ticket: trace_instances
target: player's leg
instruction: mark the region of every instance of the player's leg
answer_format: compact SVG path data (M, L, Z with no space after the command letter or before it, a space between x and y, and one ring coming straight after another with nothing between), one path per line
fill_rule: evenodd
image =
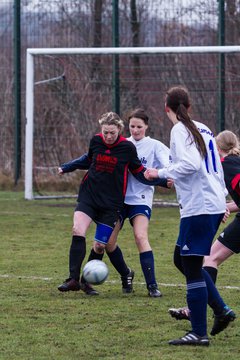
M216 287L211 277L208 272L204 270L204 268L203 267L202 272L207 286L208 296L208 304L212 309L214 313L214 323L211 331L210 334L214 336L223 330L228 326L230 322L234 320L236 317L235 313L229 308L223 300Z
M203 256L182 256L182 260L187 284L187 301L188 307L190 311L190 320L192 325L192 329L194 333L198 334L199 336L203 336L207 335L207 295L207 287L202 272L202 268Z
M81 290L85 292L88 295L99 295L99 292L93 288L93 286L86 281L83 276L81 276L80 281L80 286ZM87 262L88 262L92 260L102 260L104 253L103 251L101 254L96 253L94 250L94 244L93 247L90 252Z
M72 240L69 252L69 278L62 284L58 287L59 291L75 291L80 290L80 286L79 282L80 272L81 266L86 254L86 232L88 228L92 221L91 217L85 213L77 209L74 213L73 221Z
M209 275L215 284L217 272L217 267L224 261L234 253L219 242L217 239L212 246L211 249L210 255L204 258L204 269L208 274L205 273L205 279ZM170 308L169 311L170 315L178 320L190 320L190 310L186 307L181 308ZM181 264L179 260L180 248L177 246L175 250L174 257L174 262L177 267L182 271ZM209 286L212 284L209 278ZM214 300L212 303L212 307L214 307ZM211 305L211 295L209 300ZM222 307L220 307L220 311L222 311Z
M106 246L106 242L110 237L112 233L113 229L112 227L106 224L98 223L97 224L94 243L90 253L87 261L96 260L102 260L104 253L105 248ZM99 292L93 288L93 286L87 282L83 276L81 276L80 283L81 290L85 292L87 295L96 296L94 295L99 295Z
M218 266L220 265L227 259L235 253L229 249L225 246L217 239L213 244L211 248L211 251L209 256L205 256L204 261L204 266L203 264L204 269L209 273L215 284L217 278Z
M105 250L106 248L106 251L112 252L116 249L117 245L116 243L117 241L117 237L119 230L119 229L118 222L117 224L113 230L113 231L108 242L104 249L101 245L100 247L96 241L93 241L92 249L91 250L87 261L96 260L102 260L104 255Z
M192 313L192 309L194 310L193 302L194 296L197 292L193 289L201 288L200 283L205 284L207 291L207 299L208 303L214 312L214 324L210 335L215 335L227 327L229 323L235 319L235 315L231 309L225 304L218 291L211 277L206 270L202 269L200 274L196 275L200 278L197 279L193 269L194 269L194 261L191 265L191 260L192 256L189 256L189 250L194 254L202 255L210 252L211 239L213 238L221 220L221 215L202 215L202 216L183 219L181 220L180 231L178 242L181 247L180 250L182 257L183 270L186 277L189 296L188 299L188 306L190 310L190 317L192 324L192 326L196 328L194 317L197 312ZM203 310L205 311L203 306L204 302L203 290L198 289L198 293L202 291L202 295L199 293L199 300L202 299L202 311L199 305L199 314L203 315ZM202 224L204 221L206 229L212 229L212 232L206 233ZM193 287L191 284L192 280L197 283ZM197 268L199 271L199 264L195 260ZM195 256L196 260L203 256ZM189 235L192 235L192 242L190 239ZM201 334L203 331L203 325L202 323ZM195 275L195 278L190 278ZM191 270L189 273L189 267Z
M207 301L214 311L214 324L210 335L215 335L226 328L230 322L234 320L236 316L232 310L228 308L219 294L211 278L206 271L202 270L202 258L199 256L183 256L182 259L183 260L184 272L186 276L187 288L187 301L190 312L190 319L192 327L191 331L183 337L169 342L172 345L208 345L209 342L207 336Z
M168 311L171 316L177 320L190 320L190 311L186 305L185 307L175 308L169 308ZM184 271L183 267L182 260L180 253L180 246L177 244L175 247L173 258L173 261L176 268L184 275Z
M106 246L106 251L109 258L112 264L117 271L120 275L121 276L122 288L123 293L132 293L133 291L133 285L134 271L130 269L130 268L126 263L122 252L120 248L117 243L118 234L122 227L124 221L122 217L121 220L122 221L118 221Z
M187 299L188 307L191 313L190 319L192 328L191 331L181 338L169 341L169 345L209 345L209 340L207 336L207 289L202 272L202 266L203 256L194 256L190 255L186 256L181 255L182 263L186 280L187 290Z
M148 233L149 219L151 212L149 212L149 217L140 213L140 214L131 217L131 221L133 228L134 236L135 240L139 253L139 257L141 266L144 276L149 296L152 297L161 297L162 295L158 288L158 287L155 275L154 258L153 252L148 239ZM149 210L151 209L146 209Z
M134 273L126 264L121 250L117 244L117 237L122 224L118 221L119 213L117 212L111 211L107 211L98 216L97 221L97 227L94 244L88 259L88 261L95 259L102 260L104 253L105 248L112 264L121 276L122 284L122 289L124 293L129 293L133 291L132 283L134 275ZM96 295L96 289L95 291L89 283L88 285L82 277L81 279L81 283L85 283L86 285L91 287L91 291L87 293L91 295Z
M118 232L117 227L118 226L115 226L108 242L105 246L101 246L95 239L93 242L92 248L91 250L87 261L96 260L102 260L104 255L105 249L112 240L110 239L115 238L115 237L114 233ZM111 245L116 247L116 245L115 244Z
M240 251L240 217L236 216L232 222L227 226L219 236L217 240L212 244L210 255L205 257L204 262L204 269L208 271L214 282L216 282L218 267L220 265L226 260L234 254L238 254Z
M190 320L190 311L188 307L182 307L178 308L169 308L168 313L174 318L178 320ZM180 254L180 246L177 245L175 248L174 255L174 262L175 266L179 269L180 273L181 271L184 275L184 268L183 270L182 260ZM217 270L213 268L210 268L210 266L208 266L204 269L210 274L214 282L215 273L216 275Z
M113 231L114 226L117 220L117 213L108 211L101 211L97 210L95 213L94 220L96 223L96 229L93 248L91 250L88 260L89 261L96 259L98 260L102 260L105 248L108 241ZM88 295L98 295L99 293L85 280L83 276L81 276L80 283L81 290L85 292Z
M234 221L228 225L220 235L211 248L210 255L205 262L205 266L207 266L203 268L203 271L207 285L208 291L208 303L214 311L214 322L213 327L211 331L211 335L215 335L226 328L236 317L235 313L226 305L221 309L221 302L223 302L220 297L211 276L211 272L209 272L209 269L216 269L218 265L219 265L235 252L237 253L240 251L239 240L239 219L235 217ZM206 268L208 271L207 273L205 270Z

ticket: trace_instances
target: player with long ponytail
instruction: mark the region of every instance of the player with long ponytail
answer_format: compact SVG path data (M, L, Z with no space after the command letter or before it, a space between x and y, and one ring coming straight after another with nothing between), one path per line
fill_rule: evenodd
M179 87L173 87L167 92L166 101L166 110L167 112L169 107L174 112L175 112L177 120L182 122L189 132L190 136L195 143L197 148L202 156L205 157L207 153L206 147L204 141L195 124L191 119L188 112L191 106L188 94L183 88Z
M180 209L180 230L174 253L174 265L182 272L186 279L187 293L187 303L190 310L191 331L181 338L169 341L169 345L209 345L209 339L207 333L207 303L214 310L214 323L210 335L215 335L224 329L235 317L234 312L225 304L209 274L202 268L204 256L210 255L211 245L218 228L225 214L226 209L225 192L225 186L222 168L218 154L213 132L203 123L192 120L189 115L190 101L188 92L183 86L177 86L169 89L166 94L165 103L165 110L169 119L174 125L171 131L170 142L170 155L171 161L169 165L161 170L149 169L144 173L147 179L159 177L172 178L174 182Z
M212 245L210 255L204 257L204 268L212 278L215 284L217 280L218 267L229 258L233 255L240 253L240 145L239 140L233 132L228 130L224 130L217 135L216 140L219 155L220 155L224 173L225 183L230 196L231 196L232 200L227 202L227 207L230 213L237 213L233 219L223 231L219 235ZM172 317L178 320L190 320L190 313L188 307L182 307L178 308L170 308L169 312Z

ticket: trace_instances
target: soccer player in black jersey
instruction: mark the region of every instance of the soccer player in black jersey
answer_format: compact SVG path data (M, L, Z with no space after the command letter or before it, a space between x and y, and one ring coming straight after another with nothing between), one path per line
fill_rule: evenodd
M69 277L58 287L59 291L76 291L81 289L88 294L92 295L94 290L84 280L79 282L81 266L86 254L86 233L93 220L96 224L96 229L95 238L96 244L99 249L104 249L119 218L119 213L124 205L124 199L127 186L128 170L141 181L150 185L159 185L167 187L167 180L161 179L146 182L143 174L145 169L138 158L136 149L134 145L121 135L124 126L123 122L115 112L110 112L102 115L99 121L101 128L101 133L96 135L91 139L87 157L87 164L86 168L89 168L81 183L78 196L78 203L74 213L73 224L72 241L69 254ZM84 169L77 159L62 165L59 169L60 174L73 171L77 169ZM126 265L121 276L125 276L127 280L131 281L134 274Z
M225 260L235 253L240 253L240 150L239 141L236 135L230 131L226 130L218 134L216 138L219 154L221 158L224 173L224 177L227 189L232 199L232 202L227 203L227 207L230 213L235 212L237 213L233 220L222 232L212 246L210 256L205 257L204 263L204 267L207 267L212 274L213 280L216 281L217 277L217 272L218 266L222 264Z
M121 250L117 242L117 236L124 223L125 219L128 218L132 226L135 240L139 253L139 258L148 291L148 295L155 298L162 296L156 281L154 265L154 257L148 237L148 226L151 216L152 204L154 191L154 187L141 183L133 176L129 174L126 194L124 202L124 208L120 215L120 221L115 227L113 232L106 247L106 253L114 267L121 276L122 288L123 293L132 293L133 289L132 282L134 273L132 270L127 277L125 275L127 266L123 258ZM149 118L144 109L138 108L128 113L128 118L129 130L131 135L127 140L132 142L136 146L138 157L145 166L154 166L161 168L169 163L169 150L163 143L145 135L148 128L148 122ZM96 259L102 260L105 251L96 247L97 242L93 242L93 247L90 253L89 260ZM89 295L96 295L96 291L92 287ZM85 165L84 156L77 160ZM171 188L173 182L169 180L167 186ZM82 277L81 283L84 281Z

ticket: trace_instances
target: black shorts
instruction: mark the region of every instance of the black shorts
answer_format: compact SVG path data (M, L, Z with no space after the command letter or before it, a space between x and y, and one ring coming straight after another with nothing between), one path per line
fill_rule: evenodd
M107 225L112 228L114 228L116 224L119 219L119 213L121 213L117 210L103 209L98 208L93 205L90 204L83 201L79 202L78 201L75 211L80 211L88 215L95 223L99 223Z
M228 225L218 237L218 241L222 243L222 244L233 252L235 253L239 253L240 251L240 218L239 216L235 216L234 220Z

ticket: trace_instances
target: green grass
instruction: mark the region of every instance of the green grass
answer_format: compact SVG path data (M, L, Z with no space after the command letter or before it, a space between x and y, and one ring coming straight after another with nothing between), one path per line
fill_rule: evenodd
M168 307L185 305L185 296L184 279L177 271L172 262L172 255L178 231L179 215L177 208L154 208L150 225L150 238L154 253L157 278L164 296L160 299L148 298L131 229L127 221L118 241L128 264L135 270L134 293L126 296L121 293L121 286L118 275L111 266L107 257L104 258L110 269L109 280L97 288L101 294L97 297L87 297L83 292L59 293L57 287L68 274L68 253L71 236L72 216L74 208L74 200L45 200L25 201L21 192L0 192L1 245L0 260L0 281L1 285L0 300L1 309L0 324L0 360L18 359L25 360L56 359L60 360L123 359L136 360L142 359L163 360L208 359L212 360L231 359L239 359L239 338L238 319L225 331L213 338L209 348L179 347L168 346L168 340L183 335L189 328L189 323L182 321L175 321L167 313ZM239 314L239 289L229 289L224 286L230 285L240 287L239 274L239 256L234 256L221 266L219 273L218 284L225 301ZM94 224L88 233L87 242L87 252L90 249L94 232ZM213 321L211 312L209 309L209 331Z

